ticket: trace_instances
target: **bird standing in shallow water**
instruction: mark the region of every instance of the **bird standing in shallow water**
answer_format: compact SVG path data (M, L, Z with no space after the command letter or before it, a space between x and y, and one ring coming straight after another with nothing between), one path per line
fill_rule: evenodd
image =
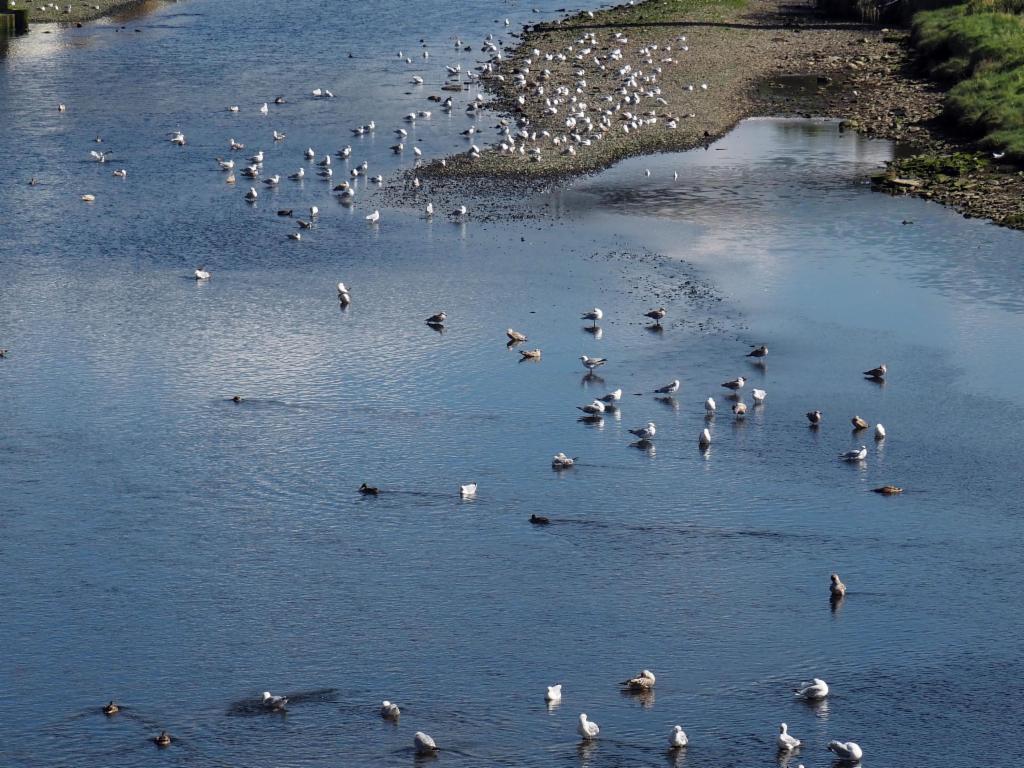
M817 410L810 412L806 413L806 416L809 422L811 427L817 427L821 424L822 418L822 413Z
M654 390L654 394L667 395L672 395L678 391L680 387L680 380L676 379L669 384L658 388Z
M600 729L597 723L589 720L585 713L579 714L579 721L577 726L577 730L583 740L588 741L595 739L600 734Z
M603 311L599 308L596 307L581 314L580 318L586 320L592 321L592 326L596 327L597 322L603 318Z
M851 423L853 426L855 431L863 430L870 426L868 422L862 418L856 415L851 419Z
M580 359L584 367L587 369L588 373L592 373L596 368L604 365L608 360L604 358L594 357L590 357L586 355L581 355Z
M863 372L863 375L868 378L876 380L883 380L887 373L887 367L884 362L877 367Z
M661 321L667 315L667 310L663 307L658 307L660 308L649 311L644 316L655 321L655 325L660 327Z
M654 422L648 422L645 426L635 429L629 429L630 433L637 437L642 442L650 441L656 434L656 426Z
M830 577L830 595L834 598L840 598L845 596L846 592L846 585L841 580L837 573L832 573Z
M734 391L741 389L746 384L746 379L741 376L734 379L722 383L721 386Z
M447 317L446 313L442 311L431 316L427 318L426 323L433 326L441 326L445 324Z
M688 746L688 738L685 732L680 725L675 725L669 735L669 748L675 750Z
M765 344L760 346L756 347L750 352L745 356L760 360L766 358L768 354L768 348Z

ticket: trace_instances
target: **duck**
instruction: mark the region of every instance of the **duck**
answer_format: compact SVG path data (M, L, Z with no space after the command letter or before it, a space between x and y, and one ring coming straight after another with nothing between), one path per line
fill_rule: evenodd
M520 350L521 360L539 360L542 356L542 351L538 348L527 350Z
M584 741L589 741L594 739L600 734L600 729L597 723L589 720L586 713L581 713L578 720L577 731Z
M575 459L566 455L564 452L560 452L555 454L552 460L552 467L557 470L571 468L575 464Z
M680 725L676 724L673 728L669 735L669 748L673 750L680 749L688 745L688 738L685 732Z
M817 427L821 424L822 420L822 413L818 410L808 412L805 414L812 427Z
M516 331L511 328L507 328L506 333L507 337L513 342L524 342L528 340L528 337L524 334L520 332Z
M839 761L843 763L852 764L859 763L863 756L863 752L860 746L856 743L851 741L847 742L841 742L834 740L829 742L827 749L836 755Z
M441 311L431 316L426 319L426 323L429 325L433 325L440 326L445 324L447 319L447 315L445 311Z
M626 680L620 684L627 689L633 691L647 691L654 687L656 680L655 676L650 670L644 669L636 676Z
M364 482L358 490L361 494L366 495L378 495L380 492L378 487L370 486Z
M650 441L656 435L656 426L654 422L649 422L642 427L634 429L630 429L629 432L638 438L642 442Z
M548 686L545 695L545 701L550 702L559 702L562 698L562 684L557 684L552 686Z
M845 596L847 589L845 584L841 580L837 573L833 572L830 576L830 584L829 588L831 597L836 598L840 598Z
M421 755L434 754L439 750L433 738L424 732L418 731L414 734L414 745L416 754Z
M829 693L829 687L825 681L819 678L814 678L809 682L800 683L800 687L793 690L796 697L809 701L818 701L827 697Z
M170 745L172 741L171 735L166 731L161 731L160 734L153 738L154 743L160 747L166 747Z
M401 714L400 709L397 705L387 700L381 702L380 714L384 719L393 720L398 720Z
M851 418L851 423L853 426L855 431L863 430L869 427L870 425L867 421L857 415Z
M659 308L646 312L644 316L655 321L655 325L660 327L661 321L667 315L667 310L663 307L659 307Z
M550 519L547 517L534 514L531 514L529 521L531 524L538 525L546 525L550 524Z
M794 750L801 745L801 741L788 733L788 727L786 723L781 723L779 729L779 734L777 738L778 747L780 751L787 752Z
M104 706L102 710L104 715L111 716L116 714L120 711L119 707L112 699L108 704Z
M863 376L873 379L880 380L884 379L887 373L887 367L885 363L883 363L872 369L863 372Z
M476 482L460 485L460 498L471 498L475 497L478 487Z
M279 695L274 695L267 691L263 691L261 703L264 708L275 711L283 711L288 701L287 697Z
M883 486L872 489L872 492L883 495L897 495L903 493L904 488L892 485L885 485Z
M746 381L745 377L740 376L736 378L722 383L721 386L734 391L741 389L745 385Z
M127 178L127 170L123 168L114 170L112 174L114 177L123 178Z

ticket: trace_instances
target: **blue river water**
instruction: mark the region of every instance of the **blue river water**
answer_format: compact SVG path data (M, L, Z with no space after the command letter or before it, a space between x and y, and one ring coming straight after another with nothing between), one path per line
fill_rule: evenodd
M474 65L482 39L558 13L558 3L250 3L195 0L8 41L0 66L0 115L15 152L0 153L0 347L10 351L0 362L0 764L7 766L411 765L413 732L428 731L442 747L435 763L456 766L830 766L829 739L858 741L867 766L1010 766L1019 761L1024 633L1018 578L1022 540L1019 382L1024 378L1024 238L928 203L871 193L862 180L895 150L816 120L748 120L707 150L633 159L549 193L547 218L478 222L429 221L360 185L353 207L340 206L316 177L266 192L250 207L215 165L230 137L266 151L268 172L295 172L308 145L321 154L348 145L388 181L414 160L391 154L392 129L442 84L444 64ZM412 136L428 158L463 149L464 115L419 120ZM769 395L737 422L720 383L741 374ZM596 425L580 424L575 407L621 386L621 408ZM648 667L659 677L653 696L624 696L616 683ZM822 676L833 694L816 707L793 700L793 685ZM524 330L544 358L527 363L505 345L505 328ZM284 238L295 225L276 208L322 211L300 243ZM252 705L264 689L292 697L287 715L267 714ZM774 742L780 721L805 744L793 757L778 758ZM601 724L601 738L582 746L574 729L580 711ZM853 414L887 426L885 441L850 432ZM842 604L829 606L827 578L836 570L850 588ZM636 448L628 429L657 422L654 446ZM598 379L584 379L579 354L608 357ZM650 331L642 313L661 304L669 310L663 332ZM669 756L666 737L678 722L692 746ZM580 311L602 307L601 335L585 330ZM552 472L549 460L558 450L579 458L573 470ZM377 716L382 698L403 708L397 726ZM650 391L678 377L683 385L674 399L656 399ZM868 460L846 465L836 454L865 443ZM883 386L859 374L884 361L890 373ZM545 706L545 686L563 683L562 706ZM444 334L422 322L440 309L450 316ZM763 367L743 356L761 342L771 349ZM340 310L333 287L344 280L354 303ZM175 741L162 751L148 740L165 728ZM823 427L810 431L803 413L823 410ZM870 493L887 482L907 489L898 497ZM364 138L348 131L373 119L379 130ZM106 165L89 160L97 146L114 151ZM716 397L719 415L706 422L702 403ZM707 425L713 446L701 453L696 436ZM99 709L112 698L124 709L109 719ZM331 88L337 99L310 99L313 87ZM213 273L206 283L189 279L198 264ZM465 482L480 484L476 498L459 499ZM363 481L382 488L375 498L356 492ZM189 139L183 148L166 141L179 128Z

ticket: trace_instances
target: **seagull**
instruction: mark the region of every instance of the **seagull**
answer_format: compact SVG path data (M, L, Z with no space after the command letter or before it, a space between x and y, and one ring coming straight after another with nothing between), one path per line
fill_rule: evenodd
M511 328L507 328L506 333L507 337L513 342L523 342L527 340L527 336L520 332L516 331Z
M220 158L216 158L216 159L221 170L230 171L235 167L235 160L224 160Z
M768 348L765 344L760 346L756 347L750 352L745 356L750 357L757 359L762 359L768 356Z
M289 179L294 180L302 180L305 174L304 169L300 167L295 173L289 175Z
M273 695L268 691L264 691L262 695L262 704L264 708L276 711L283 711L288 700L287 697L278 695Z
M300 241L302 237L300 232L292 232L287 235L288 239L294 240L296 241Z
M829 688L827 684L824 680L815 677L812 681L801 683L799 688L794 689L795 696L802 699L810 701L816 701L821 700L827 697L829 693Z
M671 382L671 383L653 390L655 394L668 395L672 395L680 389L680 380L676 379Z
M581 319L591 320L594 326L596 326L597 322L603 318L603 313L600 308L594 307L593 309L586 311L581 315Z
M184 134L180 131L175 131L172 135L170 142L179 146L184 146L186 143L186 139Z
M269 110L268 105L265 101L259 109L259 112L264 115L268 114Z
M560 452L554 456L552 460L552 468L557 470L569 468L574 465L575 459L568 456L563 452Z
M812 427L816 427L819 426L822 420L822 413L818 410L814 410L816 411L808 412L805 414Z
M867 428L870 426L868 422L857 415L856 415L850 420L855 430L862 430Z
M475 497L478 486L476 482L460 485L460 498L471 498Z
M442 311L431 316L426 319L426 323L429 325L444 325L446 321L447 317L446 313Z
M788 727L786 723L781 723L777 740L779 750L786 752L794 750L801 745L801 741L788 733Z
M414 735L414 743L416 754L421 755L432 754L437 752L438 748L433 738L421 731L417 731Z
M855 449L839 454L839 458L844 461L853 462L863 461L867 455L867 448L863 444L859 449Z
M401 714L398 706L390 701L383 700L380 709L380 715L384 718L390 720L398 720Z
M748 409L745 403L741 402L734 403L732 407L732 411L736 418L740 418L745 417Z
M263 150L259 150L257 153L249 158L250 162L257 164L262 164L264 160L264 154Z
M662 319L666 316L667 312L664 307L660 307L660 308L649 311L644 316L655 321L655 325L660 327Z
M599 400L595 399L590 404L583 406L577 406L577 409L582 411L585 414L589 416L599 416L605 412L605 404Z
M837 573L832 573L830 576L830 594L832 598L840 598L845 596L846 592L846 586L840 579Z
M379 210L375 210L364 218L373 225L379 222L380 216Z
M286 137L286 133L280 132L273 130L272 133L272 137L275 142L283 141Z
M721 386L734 391L740 389L745 385L746 381L744 377L740 376L735 379L722 383Z
M903 493L903 488L892 485L887 485L872 489L872 492L884 495L897 495Z
M619 388L603 396L598 399L607 404L615 403L621 400L622 394L622 390L623 389Z
M680 725L675 725L669 735L669 747L674 750L688 746L688 737Z
M314 205L309 208L310 217L313 218L319 215L319 211L318 207Z
M548 686L545 696L545 701L550 702L560 702L562 697L562 684L557 684L552 686Z
M714 415L716 411L717 407L716 403L713 397L708 397L704 404L706 414L710 415Z
M577 726L577 730L581 737L586 741L592 740L598 736L600 732L600 728L596 722L589 721L585 713L579 714L579 721Z
M636 436L641 442L648 441L656 435L656 427L654 422L648 422L645 426L635 429L629 429L630 433Z
M752 390L752 394L753 400L755 405L763 404L767 394L765 390L756 388Z
M845 743L833 740L829 742L827 749L835 754L840 762L852 764L859 763L863 756L863 752L860 746L856 743L851 741Z
M596 357L590 357L586 355L581 355L579 359L580 359L584 367L591 373L598 367L606 363L608 359Z
M211 276L210 272L206 270L204 266L200 266L200 267L194 270L193 276L195 280L200 281L205 280L209 280Z
M880 423L876 423L874 432L874 436L875 440L883 440L886 436L886 431L884 426Z
M1003 152L992 152L991 154L992 158L997 160L1001 159L1006 155L1005 151Z
M539 360L542 356L542 351L538 348L528 350L524 350L520 351L523 360Z
M877 367L867 371L863 371L863 375L866 377L878 380L884 379L887 373L887 367L884 362Z
M701 433L698 440L698 444L700 448L708 448L711 444L711 436L710 431L706 428L704 428Z
M280 181L280 177L279 173L262 180L264 184L271 187L279 185Z
M425 208L425 214L427 218L432 217L434 212L434 207L432 202L428 202Z
M244 144L237 142L231 137L229 140L229 146L231 150L241 150L245 148Z
M466 217L468 213L468 209L465 205L461 205L451 211L449 215L457 220L461 220Z
M654 687L656 679L654 674L649 670L644 669L640 674L621 683L627 689L633 691L647 691ZM653 427L653 424L649 424L648 427Z
M112 176L120 178L126 178L127 174L127 169L118 169L114 170Z
M258 199L258 194L255 187L250 187L249 191L246 193L245 198L248 202L254 202Z

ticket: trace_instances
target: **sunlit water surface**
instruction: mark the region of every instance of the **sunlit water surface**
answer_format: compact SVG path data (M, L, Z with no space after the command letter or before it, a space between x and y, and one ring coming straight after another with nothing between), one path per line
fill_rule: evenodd
M431 732L444 748L437 764L533 766L773 766L780 720L807 744L789 765L828 766L827 740L858 740L870 765L1005 766L1023 755L1012 723L1021 721L1020 460L1022 237L921 202L872 194L860 181L893 151L818 121L749 121L706 151L631 160L550 196L555 219L458 225L391 208L368 227L375 194L362 188L352 209L337 205L319 179L285 185L248 207L212 163L231 136L268 152L268 172L294 172L307 145L329 152L349 143L384 176L412 162L389 153L393 127L440 85L444 63L473 64L483 35L550 15L558 5L402 4L275 4L181 3L129 20L13 40L0 64L0 107L14 152L1 153L0 345L12 351L0 364L0 606L0 761L5 765L410 765L414 730ZM416 125L427 157L461 149L467 120L460 110ZM741 374L769 392L766 404L734 424L720 382ZM623 386L622 410L596 427L577 423L576 404ZM320 224L297 244L276 208L321 208ZM827 678L834 695L816 708L792 700L791 684L815 676ZM295 694L288 716L253 714L246 705L264 689ZM615 682L646 667L659 675L649 700L619 695ZM544 360L525 364L503 342L506 326L526 331ZM708 393L721 403L708 453L696 450ZM581 710L602 725L601 741L582 749L573 728ZM887 425L885 442L850 434L853 414ZM608 356L602 382L581 379L579 353ZM841 572L851 595L833 612L826 599L829 572ZM583 330L578 311L597 304L607 313L600 339ZM627 429L656 420L656 449L635 449ZM686 728L693 746L675 758L663 748L675 722ZM662 334L645 329L641 313L663 303L671 313ZM684 384L674 403L655 400L649 390L676 377ZM375 708L387 697L404 709L398 727L379 720ZM865 441L870 453L863 465L841 465L835 455ZM863 380L858 372L885 360L892 374L884 387ZM116 155L106 166L87 160L97 132ZM549 457L559 449L580 459L573 471L552 473ZM564 683L564 705L548 710L542 694L554 682ZM771 346L766 367L743 360L751 343ZM355 304L339 311L332 286L344 279ZM449 330L435 334L421 320L444 308ZM819 407L827 415L820 431L809 431L802 413ZM377 135L353 140L347 128L376 119ZM281 92L290 102L262 118L255 109ZM177 739L162 752L146 740L164 727ZM887 482L908 488L894 499L867 492ZM181 127L190 139L183 149L167 144L165 133ZM460 502L459 483L478 481L478 498ZM206 285L187 278L198 263L215 275ZM108 720L99 707L114 697L126 710ZM316 85L335 90L331 102L307 98ZM375 499L355 492L364 480L384 489ZM474 53L455 53L453 35L473 44ZM547 528L527 524L531 512L551 517ZM289 132L280 146L268 140L271 128Z

